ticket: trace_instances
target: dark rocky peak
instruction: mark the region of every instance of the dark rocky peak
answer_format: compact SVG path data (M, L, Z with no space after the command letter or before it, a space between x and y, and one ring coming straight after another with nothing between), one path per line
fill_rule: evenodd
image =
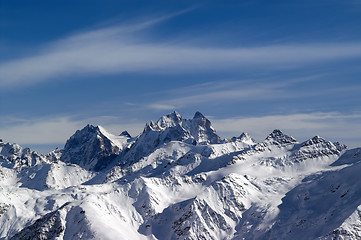
M97 126L88 125L81 130L77 130L74 135L69 138L66 143L62 154L60 160L66 162L76 164L88 170L98 171L105 167L118 153L119 155L119 147L112 143L112 141L102 133L101 129Z
M273 145L285 145L297 143L296 139L295 139L291 136L289 136L285 134L280 130L279 129L275 129L271 134L269 134L265 140L265 142L269 143Z
M78 130L77 130L75 134L70 137L72 138L83 137L81 138L87 137L85 138L93 136L93 134L98 134L100 131L99 127L88 124L88 125L83 128L84 129Z
M308 140L303 143L303 146L308 146L320 143L323 143L327 142L327 141L319 136L316 136Z
M132 138L130 134L126 131L124 131L118 136L123 136L128 138Z
M201 113L197 111L194 116L193 119L202 119L206 117Z
M66 143L65 148L68 148L72 146L78 146L85 143L90 141L97 137L100 133L100 130L98 126L94 126L89 124L82 128L84 129L78 130L68 139Z

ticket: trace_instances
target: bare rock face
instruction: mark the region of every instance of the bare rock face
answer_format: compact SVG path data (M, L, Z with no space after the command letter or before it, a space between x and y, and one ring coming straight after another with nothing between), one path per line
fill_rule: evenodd
M89 224L83 209L77 206L71 206L69 201L54 211L49 213L38 219L31 225L23 229L9 239L13 240L34 239L50 239L48 240L57 239L93 239L94 235L88 227Z
M62 224L61 220L60 211L58 210L59 211L52 212L47 214L43 217L37 220L31 225L29 227L25 228L10 238L11 240L34 239L56 239L64 232L65 228Z
M338 156L342 154L347 148L346 146L337 142L333 143L322 138L318 136L316 136L301 144L301 146L293 152L291 158L293 162L300 162L304 161L308 159L312 159L325 157L332 156Z
M272 133L268 135L264 142L275 145L284 145L293 144L297 142L292 136L289 136L285 134L280 130L279 129L275 129Z
M69 139L66 143L62 154L60 160L67 163L71 163L76 164L88 170L94 171L98 171L108 166L112 161L119 153L120 149L108 138L103 134L100 128L91 125L87 125L86 127L81 130L79 130L72 136Z

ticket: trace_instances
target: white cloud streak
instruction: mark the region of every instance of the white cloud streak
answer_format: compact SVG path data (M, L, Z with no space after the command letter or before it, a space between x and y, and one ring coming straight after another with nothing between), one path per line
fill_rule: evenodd
M285 97L287 94L279 88L284 84L280 83L266 84L259 85L245 81L220 81L218 82L211 82L193 85L186 87L180 88L154 93L154 96L161 96L161 100L157 100L150 104L144 104L143 107L156 110L174 110L183 108L191 105L193 106L207 103L207 104L216 102L218 103L226 101L235 100L240 101L244 100L276 98Z
M151 104L145 104L144 107L157 110L165 110L180 109L189 106L194 106L199 104L222 103L231 101L236 102L283 99L291 99L307 97L314 95L327 94L332 93L335 91L343 91L347 92L354 91L359 91L358 87L353 87L353 89L348 89L338 88L337 90L331 89L332 90L324 89L322 92L310 90L306 92L297 91L291 92L288 88L295 84L304 83L317 80L325 76L317 74L304 77L292 78L287 78L287 80L279 81L271 81L275 79L262 79L242 80L234 81L224 80L193 85L187 87L172 89L165 91L154 93L155 96L162 96L162 99Z
M26 84L74 75L113 74L131 72L178 73L184 71L215 71L231 69L239 69L252 67L277 68L294 67L298 65L305 65L320 62L330 61L361 57L361 43L301 44L273 45L269 46L237 48L208 47L190 46L178 43L149 42L143 34L141 37L137 34L144 29L158 22L164 21L168 18L156 19L145 23L121 26L114 26L76 34L43 47L36 54L18 59L0 62L0 86L4 87L21 83Z
M156 104L148 104L147 103L146 108L158 110L172 110L177 108L173 105L165 104L158 103L154 103Z

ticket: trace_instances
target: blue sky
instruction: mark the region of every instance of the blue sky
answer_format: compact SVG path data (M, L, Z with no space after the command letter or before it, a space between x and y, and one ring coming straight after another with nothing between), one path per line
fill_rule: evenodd
M57 146L62 148L68 136L88 123L103 126L113 133L119 133L126 129L134 135L140 133L145 123L175 110L185 117L190 119L197 110L209 117L221 137L231 137L245 131L250 133L256 140L261 141L274 129L278 128L302 141L317 135L333 141L339 141L351 147L361 147L361 80L361 0L280 1L78 1L0 1L0 137L7 141L14 142L45 152Z

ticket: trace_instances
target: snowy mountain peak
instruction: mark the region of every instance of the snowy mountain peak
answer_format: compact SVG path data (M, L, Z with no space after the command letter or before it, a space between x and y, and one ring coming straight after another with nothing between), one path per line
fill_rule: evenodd
M36 152L32 151L28 148L24 148L24 149L19 145L15 143L5 143L1 141L0 144L0 159L5 160L6 160L8 164L14 168L28 166L33 166L41 162L46 161L46 157Z
M320 143L324 143L327 141L319 136L316 136L308 140L302 145L307 146L308 146Z
M98 171L107 166L107 164L111 162L119 153L120 149L119 143L116 141L116 137L107 132L105 129L100 126L94 126L89 124L81 130L77 130L75 134L70 137L66 143L60 160L69 163L74 163L88 170Z
M151 121L146 124L143 134L153 131L163 132L162 135L167 135L166 139L171 140L169 141L175 140L179 141L180 140L193 139L194 144L200 144L219 143L221 140L219 136L216 133L210 122L204 115L197 111L193 119L183 119L181 115L176 112L174 112L162 117L156 122ZM188 142L193 142L189 140Z
M249 145L254 145L256 143L252 137L247 133L243 133L238 137L232 137L231 140L232 142L236 142L237 141L247 143Z
M182 120L183 120L180 114L175 111L174 112L162 117L157 121L157 124L161 130L162 129L169 127L173 127L177 125L181 124Z
M161 117L157 122L151 121L150 122L146 124L144 131L144 132L151 131L161 131L167 128L175 127L176 126L181 124L183 119L182 118L179 113L175 112L174 112L167 115Z
M13 155L20 156L21 156L23 150L21 146L17 144L3 143L1 148L0 150L0 154L6 157L15 156Z
M189 131L194 138L197 144L211 144L220 143L221 139L220 138L216 133L216 132L211 123L204 115L199 112L196 112L193 119L183 121L183 127Z
M138 136L135 142L122 158L122 163L126 165L139 161L142 158L147 156L157 148L174 141L181 141L187 144L197 145L198 144L203 145L220 143L221 139L215 132L209 120L200 113L195 114L196 117L192 119L183 119L179 113L174 112L160 118L157 122L150 121L145 127L141 135Z
M275 129L271 134L269 134L265 140L265 142L272 143L270 144L277 145L284 145L293 144L297 142L292 136L289 136L285 134L280 130L279 129Z
M144 126L143 134L150 131L159 131L160 129L156 123L152 121L148 122L150 123L146 123L145 128Z
M193 119L205 118L205 116L201 113L198 111L197 111L194 116Z
M252 139L250 135L247 133L243 132L239 137L239 139L243 140L247 140Z
M340 152L346 149L347 147L347 146L338 142L333 143L329 141L328 141L323 138L319 136L316 136L306 141L301 145L305 147L310 146L315 146L319 148L325 148L334 149Z
M317 135L318 136L313 137L311 140L315 143L325 142L325 139L324 139Z

